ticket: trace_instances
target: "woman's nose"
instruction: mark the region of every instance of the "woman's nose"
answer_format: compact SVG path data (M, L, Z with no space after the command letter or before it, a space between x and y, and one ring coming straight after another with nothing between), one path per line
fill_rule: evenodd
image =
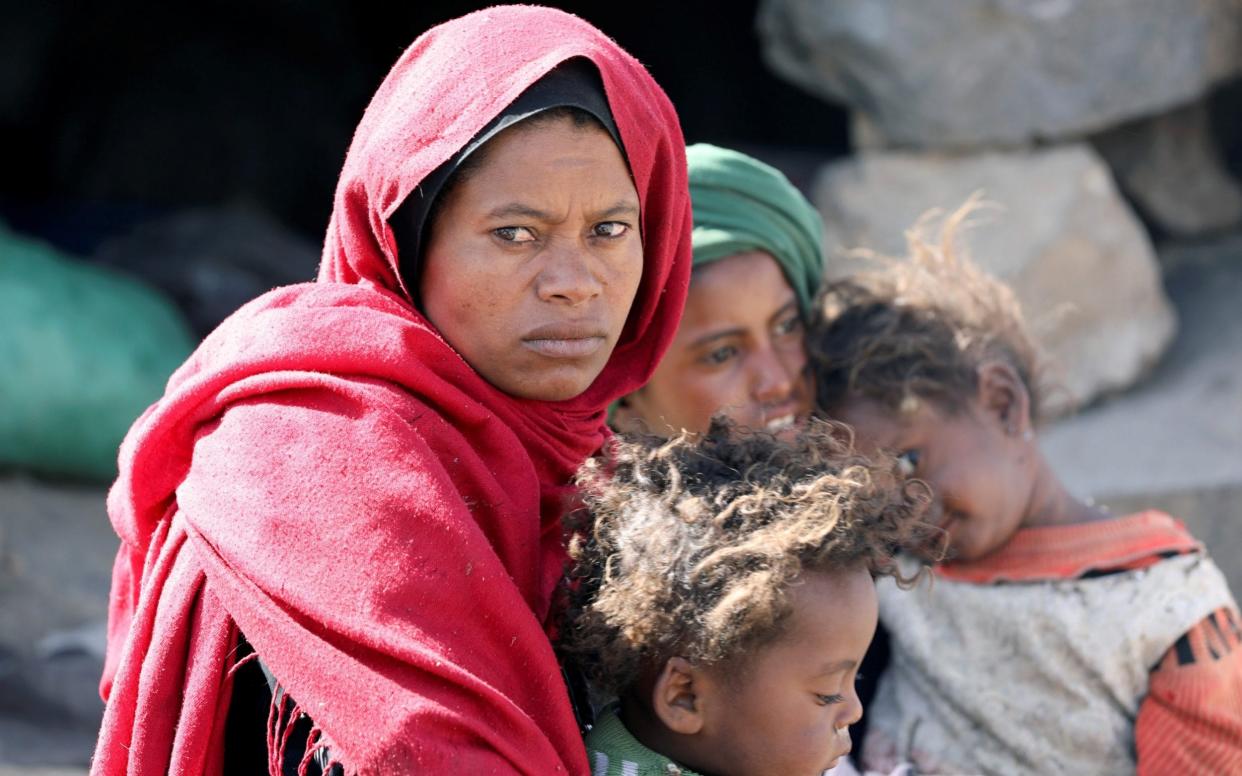
M753 382L755 398L762 403L780 401L788 397L792 391L794 383L799 376L796 370L792 372L775 351L768 347L755 352L752 357Z
M544 265L537 276L536 289L541 300L577 306L598 296L603 290L600 280L592 269L589 253L568 245L553 245L546 250L543 257Z

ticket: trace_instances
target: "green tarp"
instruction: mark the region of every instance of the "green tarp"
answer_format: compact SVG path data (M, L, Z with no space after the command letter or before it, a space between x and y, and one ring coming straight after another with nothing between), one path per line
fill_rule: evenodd
M26 238L0 227L0 468L14 467L47 475L103 480L115 477L117 449L128 427L149 404L159 397L169 376L194 348L194 341L180 312L158 292L136 280L107 269L80 262L43 243Z

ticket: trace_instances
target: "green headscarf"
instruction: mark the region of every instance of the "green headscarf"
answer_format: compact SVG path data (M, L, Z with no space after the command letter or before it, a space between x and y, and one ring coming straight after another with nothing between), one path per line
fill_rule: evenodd
M693 213L693 265L697 267L742 252L753 250L765 251L775 258L796 295L804 318L808 315L822 276L824 260L821 216L784 175L771 166L739 152L699 142L686 148Z

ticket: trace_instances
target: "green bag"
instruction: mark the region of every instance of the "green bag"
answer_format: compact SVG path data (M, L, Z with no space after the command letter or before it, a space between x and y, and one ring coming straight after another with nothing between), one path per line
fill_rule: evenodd
M181 313L160 292L115 271L80 262L43 243L20 236L0 227L0 467L16 467L42 474L106 481L116 476L118 447L127 429L148 405L161 396L168 377L192 351L196 344Z

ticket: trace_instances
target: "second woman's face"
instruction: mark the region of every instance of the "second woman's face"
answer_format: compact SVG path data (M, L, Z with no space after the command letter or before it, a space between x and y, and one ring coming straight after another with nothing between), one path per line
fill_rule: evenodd
M684 313L676 337L648 385L627 397L616 421L623 426L640 423L655 434L678 430L705 431L715 413L721 413L741 426L781 433L796 430L809 413L811 397L806 371L805 334L796 297L775 259L767 253L752 250L704 265L694 271Z
M512 396L549 401L569 399L585 391L604 368L620 336L643 273L643 254L639 226L639 199L623 157L608 132L594 125L581 128L568 119L512 126L488 142L482 162L454 186L441 206L425 252L420 287L423 311L444 337L482 377Z

